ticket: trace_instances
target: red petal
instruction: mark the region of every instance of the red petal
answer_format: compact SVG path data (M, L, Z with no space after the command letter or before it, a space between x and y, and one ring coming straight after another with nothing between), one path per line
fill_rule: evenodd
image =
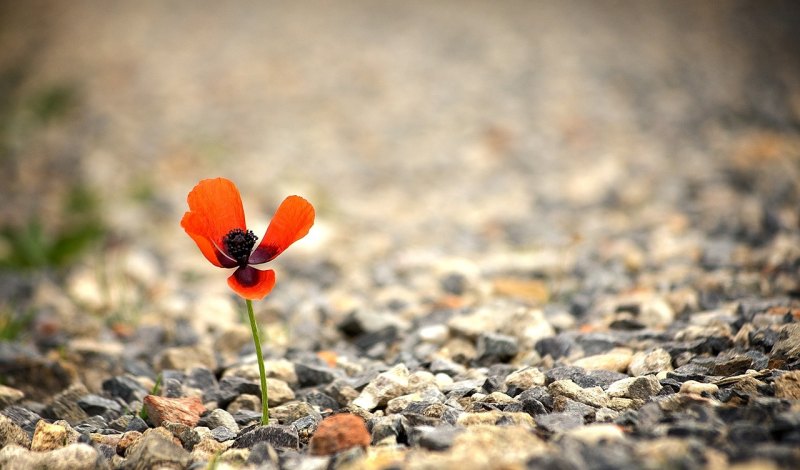
M186 212L181 221L181 225L198 246L204 256L215 266L227 268L235 267L238 264L233 260L221 252L205 234L211 232L208 228L206 219L195 213L191 212Z
M314 223L315 213L313 206L304 198L297 196L288 196L281 204L277 210L261 242L257 248L251 255L249 260L250 264L259 264L272 260L293 243L306 235Z
M250 266L238 268L228 279L228 284L230 288L245 299L256 300L263 299L273 289L275 282L275 272L272 270L259 270Z
M196 242L198 237L207 239L218 251L224 246L222 242L224 236L234 228L246 229L245 218L240 195L234 183L223 178L201 180L188 195L187 200L190 209L182 222L182 226ZM198 243L202 251L206 254L203 247Z

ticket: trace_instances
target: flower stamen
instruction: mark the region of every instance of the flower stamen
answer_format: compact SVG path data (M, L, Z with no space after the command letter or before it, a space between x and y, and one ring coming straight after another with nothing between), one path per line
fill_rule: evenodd
M223 243L228 255L236 261L241 266L246 266L248 259L258 237L250 230L244 230L236 227L223 237Z

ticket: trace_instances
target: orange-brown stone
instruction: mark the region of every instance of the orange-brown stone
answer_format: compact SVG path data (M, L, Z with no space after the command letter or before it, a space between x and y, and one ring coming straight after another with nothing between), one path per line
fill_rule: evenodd
M169 398L152 395L149 395L144 398L143 403L148 415L149 420L158 427L165 421L184 424L193 428L200 419L200 415L206 411L199 397L173 398Z
M370 435L362 418L352 414L337 414L326 418L320 423L310 442L310 453L314 455L331 455L358 446L366 448L370 445Z

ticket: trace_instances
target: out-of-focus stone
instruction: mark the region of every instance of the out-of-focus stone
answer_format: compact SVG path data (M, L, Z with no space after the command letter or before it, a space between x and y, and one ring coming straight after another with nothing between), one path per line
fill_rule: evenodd
M552 383L548 386L548 391L554 396L564 396L573 400L598 408L606 406L610 400L600 387L592 387L584 389L577 385L571 380L567 379L565 380L559 380Z
M48 423L44 420L40 420L37 424L31 444L31 450L39 452L42 451L48 451L64 447L67 443L67 430L62 426Z
M365 448L370 445L371 438L363 419L357 416L350 414L344 413L326 417L319 425L309 443L310 451L311 455L330 455L335 454L353 447L360 447Z
M691 380L688 380L682 384L680 389L680 393L691 394L695 394L700 395L704 393L711 394L718 392L719 388L717 385L710 383L703 383Z
M399 364L385 372L381 373L367 385L361 393L353 402L354 405L367 410L372 410L380 406L384 406L391 399L407 393L409 378L409 372L404 364Z
M786 372L775 379L774 383L775 393L775 397L780 398L794 400L800 400L800 371L796 370L794 371Z
M646 375L646 376L626 378L613 383L606 389L606 393L612 397L621 397L644 400L648 400L652 396L658 393L662 388L661 384L654 375Z
M622 428L614 424L592 424L568 430L566 435L576 439L588 445L597 445L603 442L612 442L625 440L625 435Z
M639 376L649 374L656 374L663 371L672 371L672 359L670 354L663 349L657 348L652 351L646 352L638 352L633 355L628 366L628 373L633 376Z
M0 384L0 410L5 408L18 402L23 399L25 395L24 392L8 386Z
M98 450L88 444L80 443L75 443L47 452L37 452L13 445L6 446L0 452L0 468L11 470L43 469L52 470L89 470L104 469L108 467Z
M158 354L154 362L157 371L170 369L184 371L194 368L206 368L213 371L217 366L216 360L212 348L198 344L191 346L185 346L166 348Z
M546 379L543 373L538 368L532 367L527 367L517 370L508 375L505 379L505 384L508 389L513 387L522 390L526 390L536 386L541 386L545 384Z
M587 370L604 370L620 372L625 372L628 368L633 354L630 350L622 348L615 348L607 353L590 356L577 360L573 364L574 366L581 367Z
M242 410L255 411L261 411L261 399L259 396L248 394L241 394L228 405L227 411L232 414Z
M314 409L314 407L305 402L291 402L278 406L270 407L269 411L270 421L275 420L282 424L290 424L298 420L307 416L313 416L320 420L322 419L320 413Z
M0 448L7 446L16 445L27 448L31 447L31 439L28 434L19 426L10 419L4 415L0 413Z

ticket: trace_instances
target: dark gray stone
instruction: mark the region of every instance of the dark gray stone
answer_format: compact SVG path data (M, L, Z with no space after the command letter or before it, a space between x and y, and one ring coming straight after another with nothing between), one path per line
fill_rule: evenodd
M414 433L416 444L423 448L430 450L439 451L445 450L451 447L456 436L465 430L451 426L439 426L432 428L417 428L417 432Z
M372 444L375 444L390 436L394 436L398 444L408 444L408 437L405 430L410 427L405 417L401 415L390 415L367 420L367 427L371 435Z
M224 426L219 426L211 430L211 436L219 442L222 442L236 438L236 433L232 432L231 430Z
M584 368L573 366L561 366L559 367L554 367L544 372L547 385L555 381L569 379L576 383L586 375L586 372Z
M218 387L218 382L213 372L205 367L197 367L190 370L184 381L185 386L204 391Z
M542 414L537 412L540 410L540 406L544 408L545 412L550 412L553 408L553 399L546 387L533 387L520 394L516 397L521 403L525 404L530 401L536 402L525 406L530 408L529 414L532 411L538 411L534 414Z
M588 388L596 386L600 386L601 388L606 389L611 384L619 380L629 377L629 375L613 371L601 370L593 370L591 371L586 371L585 375L576 375L573 381L583 388Z
M103 390L113 397L118 397L122 399L127 403L134 401L142 401L149 391L137 381L131 377L127 376L116 376L104 381L102 385Z
M107 419L114 419L120 416L123 410L121 405L114 400L104 398L94 394L90 394L82 397L77 401L79 407L85 411L90 416L100 415Z
M512 359L518 353L519 349L517 339L511 336L496 333L486 332L479 335L476 348L477 357L476 361L480 364L489 365L499 362L506 362Z
M48 417L52 417L56 419L63 419L73 426L90 417L78 404L79 399L88 394L88 391L84 385L80 383L76 383L54 396L48 408Z
M284 425L272 424L267 426L256 426L246 431L244 431L237 437L232 446L234 448L249 448L259 442L266 442L277 449L299 449L299 437L296 429L290 425Z
M336 378L335 374L332 369L326 366L311 364L305 364L297 362L295 364L295 370L298 380L299 385L302 387L311 387L328 384Z
M298 400L306 402L314 406L316 406L323 411L328 409L334 411L339 410L341 406L334 398L327 394L317 390L311 390L304 391L296 394Z
M98 432L107 428L108 424L103 416L96 415L90 417L77 425L73 427L76 431L82 434L87 434L91 433Z
M241 427L248 426L260 421L262 415L260 411L246 410L240 410L232 414L232 415L237 424Z
M163 380L162 396L169 398L179 398L183 396L183 390L181 381L175 378L168 378Z
M20 406L15 405L6 408L0 412L25 431L32 438L38 421L42 419L42 417L34 412Z
M144 432L149 427L143 419L137 415L132 418L125 429L125 431L133 431Z

